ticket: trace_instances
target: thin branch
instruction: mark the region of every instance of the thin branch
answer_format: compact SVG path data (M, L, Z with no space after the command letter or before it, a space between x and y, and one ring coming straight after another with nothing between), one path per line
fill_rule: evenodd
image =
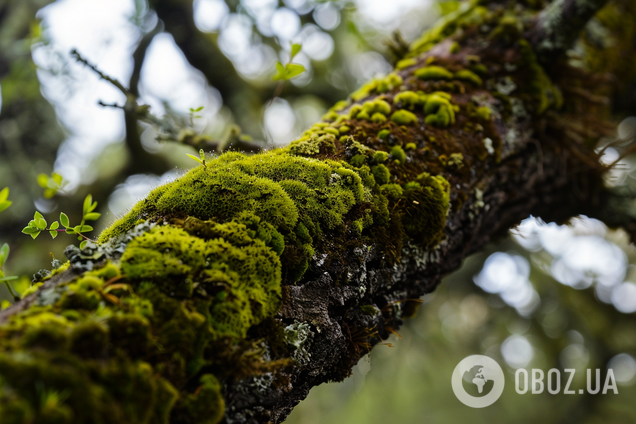
M117 88L125 95L128 97L131 94L129 90L124 87L118 80L111 77L107 75L102 72L94 65L89 62L81 56L79 52L75 48L69 53L79 62L87 66L101 78L107 81Z

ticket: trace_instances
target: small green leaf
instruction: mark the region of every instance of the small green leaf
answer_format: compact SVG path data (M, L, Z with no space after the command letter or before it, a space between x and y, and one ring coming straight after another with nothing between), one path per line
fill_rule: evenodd
M89 225L78 225L73 228L73 229L76 233L80 233L93 231L93 227Z
M10 248L9 250L9 245L5 242L0 249L0 269L3 267L7 260L9 256Z
M4 272L0 269L0 281L2 281L3 280L5 276Z
M60 221L63 227L64 225L65 229L67 227L69 227L69 219L67 215L65 213L61 212L60 215Z
M1 212L7 209L12 203L12 201L2 201L4 202L0 202L0 212Z
M43 218L42 214L37 211L36 211L34 215L34 221L37 222L39 218L40 219L44 219L44 216Z
M46 189L45 189L43 194L46 199L50 199L54 197L56 195L57 191L56 189L48 188Z
M90 212L90 208L93 202L92 201L92 195L90 194L88 194L85 199L83 205L83 215L85 215Z
M66 229L66 233L69 234L75 234L75 230L71 227L67 227Z
M39 218L36 222L36 227L40 230L45 230L47 227L47 221L43 218Z
M81 241L82 239L83 241L83 237L82 236L78 236L77 239Z
M92 212L85 215L84 218L85 221L93 221L99 219L99 218L101 215L100 213Z
M81 242L79 247L81 248L79 249L84 249L86 245L88 242L88 240L85 240Z
M185 154L189 157L193 159L202 164L203 164L202 160L198 157L194 155L190 154Z
M290 63L285 66L285 67L287 71L286 79L290 79L295 77L305 72L305 67L300 64L296 64Z
M201 106L195 109L190 109L194 112L198 112L204 109L204 106Z
M33 234L38 233L41 231L37 228L32 227L30 226L26 226L22 231L22 233L27 234Z
M58 236L58 232L56 231L49 231L50 234L53 239L54 239Z
M10 188L6 187L0 191L0 203L6 201L8 197L9 193L9 189Z
M205 160L205 153L203 149L201 149L199 150L199 154L202 164Z
M49 229L51 230L55 230L59 228L59 223L58 221L54 221L50 226Z
M281 80L286 80L287 78L287 72L285 68L281 63L282 62L277 62L276 65L276 69L277 71L273 78L274 81Z
M39 236L40 232L41 231L37 231L36 233L28 234L33 238L31 239L35 239Z
M290 62L292 61L295 56L299 53L302 47L302 45L300 44L292 44L291 47L291 55Z

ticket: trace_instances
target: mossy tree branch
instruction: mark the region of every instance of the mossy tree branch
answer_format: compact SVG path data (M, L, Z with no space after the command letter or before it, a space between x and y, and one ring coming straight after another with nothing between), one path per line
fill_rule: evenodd
M222 420L248 422L281 422L314 385L347 377L358 359L399 327L415 310L420 296L434 290L443 275L457 268L465 257L531 213L560 222L580 213L602 216L613 204L613 193L604 187L603 178L608 169L594 150L600 137L609 133L609 103L597 100L614 89L603 74L615 70L609 61L597 73L562 62L548 73L539 63L533 47L522 35L534 25L539 9L483 1L469 3L414 43L392 74L365 85L286 148L250 156L235 151L207 161L178 180L156 189L101 235L98 245L66 249L69 262L31 289L32 294L0 313L0 415L11 424L30 420L63 422L216 423ZM616 1L606 13L635 18L631 3ZM591 62L596 52L593 46L587 50ZM615 225L631 223L628 216Z

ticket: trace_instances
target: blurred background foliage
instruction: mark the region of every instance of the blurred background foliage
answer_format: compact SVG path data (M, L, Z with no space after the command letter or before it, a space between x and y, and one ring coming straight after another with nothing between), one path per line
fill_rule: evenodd
M157 142L158 128L128 120L120 109L98 106L98 102L124 104L126 96L69 55L74 47L91 63L123 84L157 117L165 116L184 133L197 133L223 145L239 138L265 150L288 143L363 82L391 70L392 55L456 5L455 1L415 0L362 0L340 1L288 0L0 0L0 188L11 187L12 207L0 214L0 243L9 242L13 253L5 268L6 274L20 275L19 290L27 288L33 272L50 266L52 256L62 260L64 247L77 240L63 235L53 240L43 235L35 242L19 232L37 209L50 221L66 211L72 222L80 221L83 198L91 192L103 216L96 226L97 232L126 211L152 188L176 177L197 164L185 155L195 149L176 140ZM472 256L425 301L416 318L408 320L389 346L376 346L345 382L318 387L292 412L289 423L404 423L507 422L636 422L636 325L636 252L622 231L609 230L600 222L581 216L565 227L530 218L481 253ZM584 368L614 369L619 395L519 395L513 390L515 368L577 368L574 390L585 387ZM458 403L450 388L450 375L460 359L472 354L488 354L506 367L507 387L498 403L480 411ZM285 84L279 97L273 98L279 85L273 81L276 60L287 64L291 42L303 44L296 61L308 71ZM626 158L608 179L608 184L622 184L627 178L636 178L635 164ZM636 134L636 118L621 116L618 137L629 142ZM63 176L62 190L52 191L47 182L58 183ZM610 147L604 159L611 163L618 154ZM199 117L190 121L190 110L203 106ZM11 299L5 288L0 287L0 298Z

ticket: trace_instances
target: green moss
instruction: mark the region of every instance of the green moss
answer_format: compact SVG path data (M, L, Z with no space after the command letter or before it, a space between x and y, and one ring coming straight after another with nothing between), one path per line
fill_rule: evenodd
M339 131L341 134L345 134L349 132L350 131L350 127L345 125L341 125L343 126L339 127Z
M394 146L391 150L390 153L393 158L403 164L406 162L406 155L402 147L398 146Z
M523 87L528 87L525 92L531 97L534 108L535 114L542 114L551 107L558 109L563 105L563 99L560 91L552 82L542 67L538 62L534 51L529 43L525 39L518 40L518 47L522 57L522 65L529 75L530 83L523 84Z
M351 160L349 162L350 164L356 167L360 167L366 163L366 156L362 154L358 154L354 156L353 156Z
M456 108L450 101L451 96L447 93L443 92L436 92L428 96L424 109L426 115L425 122L426 124L440 127L445 127L455 122L455 112Z
M362 312L368 315L373 316L377 314L379 312L377 308L372 305L362 305L360 308Z
M409 59L403 59L397 62L396 67L397 70L401 70L406 68L412 66L416 65L417 63L416 59L412 58L407 58Z
M390 155L386 152L382 151L378 151L374 153L373 160L377 163L383 163L387 161L389 156Z
M381 113L377 112L371 116L371 121L375 123L379 123L386 122L387 119L386 116Z
M417 124L418 120L416 115L406 110L398 110L391 115L391 120L399 125L406 125Z
M390 91L397 87L401 86L403 82L402 77L395 73L392 73L383 78L377 78L366 84L352 94L351 97L354 101L359 101L369 96L374 92L383 93Z
M389 182L391 174L388 168L382 164L371 167L372 173L376 182L381 185L386 184Z
M476 109L475 114L480 118L484 120L490 120L491 116L492 116L492 112L488 106L481 106Z
M408 236L430 248L440 243L443 237L443 233L450 204L450 184L441 176L434 176L424 173L419 176L415 184L405 185L404 196L406 200L403 216L404 231Z
M422 94L416 93L412 91L405 91L398 94L394 97L394 104L401 108L407 108L413 110L417 106L421 105L426 101L426 96Z
M455 73L454 77L457 79L470 82L475 85L477 86L481 86L483 82L482 81L482 80L478 75L471 71L467 69L463 69Z
M391 111L391 105L384 100L380 99L376 99L372 101L368 101L363 104L363 110L370 114L379 113L385 115L389 114Z
M455 54L459 53L460 49L460 47L459 43L455 42L453 42L450 47L449 50L449 51L451 54Z
M221 394L221 385L215 376L211 374L204 374L199 381L200 384L194 394L190 394L184 401L183 410L188 417L190 422L201 424L216 424L220 422L223 417L225 408L225 403Z
M416 77L422 80L449 80L453 78L453 74L445 68L438 66L427 66L416 70L414 73Z
M411 142L412 143L407 143L405 147L405 150L415 150L417 149L417 145L415 143Z
M380 187L380 189L381 193L387 197L397 199L403 196L403 190L401 186L398 184L385 184Z
M382 129L384 130L379 131L377 137L382 140L386 139L390 133L390 130L386 129Z
M280 296L281 266L279 256L243 224L233 221L225 224L207 223L209 227L206 237L215 237L209 240L191 235L182 229L169 226L156 227L151 231L136 238L130 243L121 259L122 269L126 277L134 281L151 281L170 297L187 298L192 297L194 281L202 285L212 292L225 291L228 295L222 302L213 301L210 307L210 313L213 318L212 327L220 333L226 333L235 337L244 337L248 328L276 312Z

